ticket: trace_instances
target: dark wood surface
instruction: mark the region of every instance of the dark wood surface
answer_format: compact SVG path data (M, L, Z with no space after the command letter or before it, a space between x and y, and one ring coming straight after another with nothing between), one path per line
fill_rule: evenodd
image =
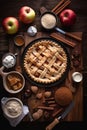
M4 2L5 1L0 1L0 25L1 25L3 18L9 16L13 16L18 17L18 10L19 10L21 6L27 5L30 6L36 10L36 18L33 24L37 26L39 32L42 31L43 31L40 25L40 15L39 10L41 6L45 6L48 10L50 10L60 1L58 0L39 0L20 0L16 1L16 0L7 0ZM87 9L86 4L87 6L87 1L85 0L72 0L71 4L68 7L74 10L77 14L77 21L74 26L70 29L66 30L72 32L81 32L83 33L82 40L82 46L83 53L82 51L83 63L83 67L85 70L86 72L87 66L86 60L87 61L86 51L87 47L86 39L87 41L87 32L86 34L87 26ZM54 128L55 129L76 128L83 128L87 119L87 104L86 106L87 98L87 91L86 87L87 81L87 74L85 73L82 75L84 76L83 85L84 94L83 95L83 106L84 114L83 112L84 117L83 122L72 122L67 124L66 122L61 123ZM1 31L0 36L0 42L1 46L0 51L0 60L1 59L4 53L8 51L9 48L8 47L9 42L8 39L10 38ZM35 128L44 130L46 125L50 123L48 122L41 123L39 124L38 122L30 123L22 122L16 127L19 128L24 128L35 129ZM8 96L8 95L3 88L2 79L2 77L0 77L0 86L1 84L0 98L2 98L4 96ZM0 114L1 120L1 124L3 121L6 125L4 127L6 127L10 128L10 127L7 120L4 118L2 114ZM28 26L22 25L21 26L19 32L26 32L26 30ZM2 38L3 36L5 41L3 43L3 38ZM1 60L0 61L0 66L2 65ZM3 127L3 126L4 125L0 125L0 127ZM60 24L59 26L62 28L62 27ZM3 111L1 110L0 110L1 113Z
M74 87L70 87L73 86L72 78L70 77L72 77L72 73L75 71L77 71L81 70L83 65L82 51L81 47L82 49L82 42L79 42L72 39L70 39L70 41L73 40L73 41L76 45L77 46L72 49L73 48L65 45L67 44L64 44L66 47L69 53L70 54L72 55L73 51L78 50L79 50L81 56L80 59L80 63L78 67L76 69L73 65L73 61L71 57L72 57L71 55L70 58L72 66L72 69L69 70L68 77L67 75L65 79L61 84L57 85L53 85L54 87L49 88L49 87L45 89L44 87L39 87L39 92L44 94L45 91L50 90L52 93L57 90L57 88L65 85L66 86L72 91L74 99L75 105L75 107L73 109L68 115L65 119L65 121L83 121L83 89L82 85L83 87L83 83L82 81L79 85L78 83L78 88L76 84ZM33 114L33 110L39 105L43 105L43 97L42 100L37 100L39 99L35 98L35 95L31 96L30 98L26 99L27 104L30 108L31 113ZM25 46L24 48L28 45L29 45L30 42L35 39L43 37L48 37L49 35L49 34L41 32L37 32L39 33L34 37L29 37L26 32L24 35L25 41ZM25 77L27 77L26 80L26 86L25 91L28 87L29 88L33 85L29 82L28 78L24 72ZM82 32L75 32L70 34L74 34L78 36L78 37L82 37ZM55 107L53 112L48 112L52 114L53 113L56 111L56 107ZM25 118L24 121L28 121L29 119L30 118ZM41 121L47 121L43 118L41 118ZM66 38L68 38L63 35L61 35L63 37L66 39ZM50 121L52 117L52 115L48 120ZM21 53L22 53L24 49L23 49L22 47ZM56 33L59 35L60 37L60 34L61 33ZM11 48L13 47L10 47L10 50L12 50ZM21 96L22 98L23 101L23 96ZM10 44L12 45L12 41ZM51 95L54 96L54 95L55 94ZM18 71L17 67L16 68ZM79 98L80 96L80 100ZM20 63L19 64L20 66Z

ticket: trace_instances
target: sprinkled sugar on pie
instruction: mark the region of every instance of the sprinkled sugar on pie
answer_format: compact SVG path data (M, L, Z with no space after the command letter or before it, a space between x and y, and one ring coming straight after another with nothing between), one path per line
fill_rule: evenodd
M26 72L30 78L39 83L52 83L60 79L63 74L66 70L67 66L67 56L63 48L58 44L54 41L48 40L43 39L45 40L36 41L32 46L28 48L24 57L24 67Z

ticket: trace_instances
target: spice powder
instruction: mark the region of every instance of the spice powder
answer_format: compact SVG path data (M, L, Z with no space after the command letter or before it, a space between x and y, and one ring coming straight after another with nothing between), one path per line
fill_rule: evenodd
M19 35L15 37L15 44L18 46L22 46L24 44L24 40L23 36L19 36Z

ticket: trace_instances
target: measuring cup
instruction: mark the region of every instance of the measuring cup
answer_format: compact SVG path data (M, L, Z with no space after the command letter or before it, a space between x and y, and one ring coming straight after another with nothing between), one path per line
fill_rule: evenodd
M16 71L4 72L3 73L4 67L3 65L0 69L0 75L2 76L3 80L3 85L6 91L12 94L18 93L19 92L23 89L25 85L25 81L24 76L20 73ZM22 86L18 89L17 90L11 89L9 88L9 84L7 78L9 75L15 75L15 77L19 77L21 81Z

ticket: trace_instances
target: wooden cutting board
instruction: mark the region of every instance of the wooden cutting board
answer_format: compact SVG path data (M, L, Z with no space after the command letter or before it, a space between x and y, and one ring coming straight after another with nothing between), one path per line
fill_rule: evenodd
M79 83L81 84L75 85L75 83L73 88L73 85L71 76L74 71L81 71L83 66L82 51L82 42L80 42L73 40L76 44L76 47L74 48L72 48L68 46L65 43L65 45L69 52L71 57L71 66L72 68L70 70L68 75L62 84L57 86L51 87L52 88L39 87L39 89L38 93L42 93L42 95L43 95L41 99L37 99L35 94L31 94L33 95L26 99L24 97L24 93L26 89L31 87L32 86L32 82L31 84L26 78L26 85L24 90L20 93L16 95L17 97L21 98L22 101L29 106L31 114L33 114L33 113L37 108L39 106L43 105L44 99L44 94L46 90L47 92L47 90L52 92L52 97L54 97L54 93L58 87L62 87L60 86L65 85L70 88L73 94L74 98L75 105L71 112L68 114L64 120L67 121L82 121L83 119L83 82ZM32 37L31 38L28 34L24 33L25 44L24 46L20 48L16 46L13 44L12 43L12 39L10 42L9 47L9 51L14 53L17 52L18 54L17 59L17 63L15 67L16 70L22 73L23 73L21 67L21 57L25 47L33 40L39 38L49 36L49 34L45 32L46 33L38 32L36 36ZM73 64L72 55L74 50L79 50L80 52L80 62L79 67L74 67ZM52 110L48 111L46 110L45 114L47 111L50 115L48 119L44 118L44 116L42 116L39 120L39 121L43 121L50 120L55 117L52 117L53 113L54 113L61 107L57 106L51 111ZM80 37L82 37L82 33L80 32L74 32L74 34ZM30 117L26 116L23 121L27 121L30 119L28 118ZM66 38L71 41L72 41L72 40L73 39L69 39L65 36L63 36L66 40ZM65 109L64 107L63 110ZM58 116L57 114L56 116Z

